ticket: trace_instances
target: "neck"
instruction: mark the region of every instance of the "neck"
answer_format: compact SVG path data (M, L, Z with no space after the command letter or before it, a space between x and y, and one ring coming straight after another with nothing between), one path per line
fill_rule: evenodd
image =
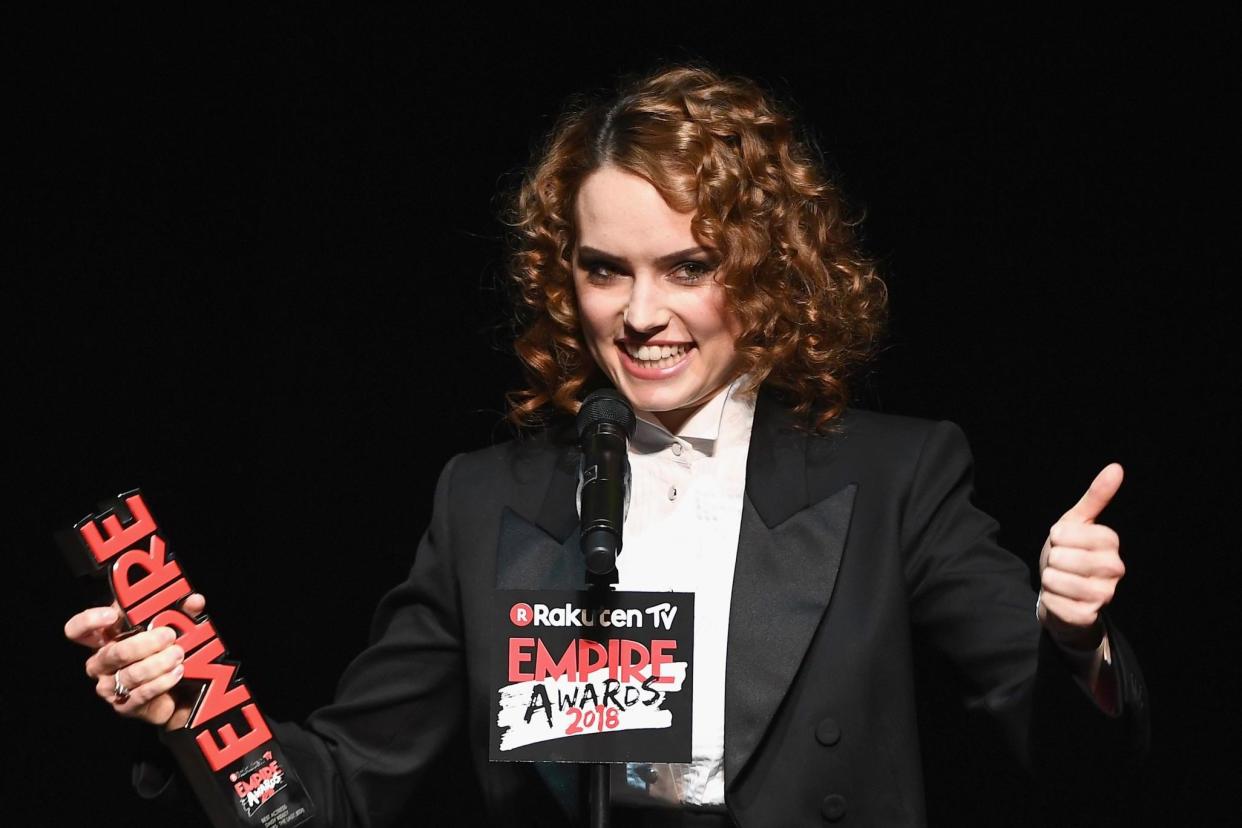
M666 411L658 411L648 412L655 417L672 435L677 435L691 417L704 407L738 378L734 376L721 385L705 395L698 401L682 408Z

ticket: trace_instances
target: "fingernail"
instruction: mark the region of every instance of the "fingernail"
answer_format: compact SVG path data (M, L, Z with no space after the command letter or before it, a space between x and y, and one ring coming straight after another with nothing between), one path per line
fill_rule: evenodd
M173 650L174 652L174 656L177 661L181 661L184 657L184 650L178 646L174 646Z
M184 671L184 665L178 664L172 671L173 675L177 678L181 677Z
M109 607L102 610L99 615L100 623L105 624L115 623L118 619L118 612L113 608Z
M177 632L171 627L162 627L161 630L165 642L170 643L176 640L177 636Z

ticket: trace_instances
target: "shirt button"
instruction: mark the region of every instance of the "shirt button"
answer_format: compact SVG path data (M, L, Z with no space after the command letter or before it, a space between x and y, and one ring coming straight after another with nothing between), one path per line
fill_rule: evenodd
M668 497L670 501L677 499L678 491L676 486L670 486L668 490Z
M679 443L674 443L671 448L672 452L675 456L681 456L683 452L683 446Z

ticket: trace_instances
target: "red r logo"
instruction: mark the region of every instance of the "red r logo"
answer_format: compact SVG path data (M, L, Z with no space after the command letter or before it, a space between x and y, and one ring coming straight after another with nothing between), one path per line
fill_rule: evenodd
M510 619L513 624L517 626L527 626L533 621L533 611L530 605L525 603L518 603L513 605L510 611Z

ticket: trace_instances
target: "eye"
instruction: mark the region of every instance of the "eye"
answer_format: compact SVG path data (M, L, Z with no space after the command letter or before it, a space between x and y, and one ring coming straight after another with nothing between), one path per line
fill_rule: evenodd
M621 276L606 265L601 263L584 263L583 267L586 272L586 277L588 281L594 284L608 284Z
M707 278L714 272L715 268L707 263L696 261L688 261L678 265L677 272L681 273L679 280L685 283L697 283Z

